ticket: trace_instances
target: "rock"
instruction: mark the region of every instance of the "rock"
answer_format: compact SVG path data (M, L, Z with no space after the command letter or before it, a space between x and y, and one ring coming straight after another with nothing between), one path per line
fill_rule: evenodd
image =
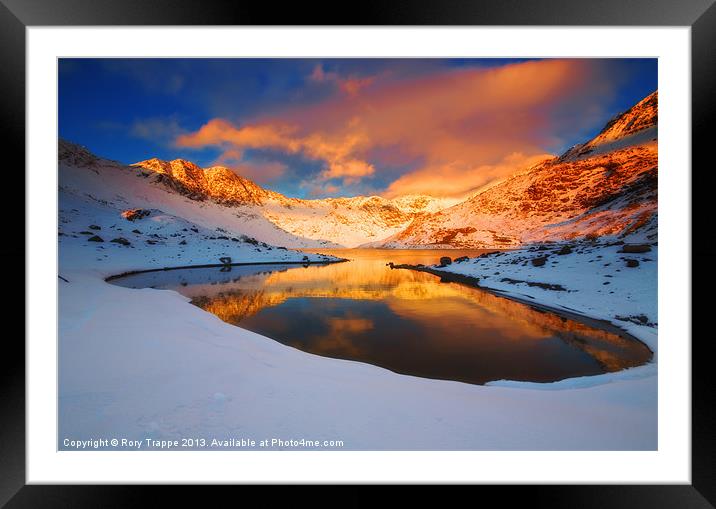
M532 265L537 267L542 266L544 266L548 258L547 256L543 256L541 257L537 257L532 259L531 261Z
M627 259L626 262L626 266L631 268L638 267L639 265L639 261L634 259Z
M650 323L648 317L645 315L641 314L639 315L633 315L627 316L615 315L615 318L621 321L625 321L634 323L640 325L655 325Z
M187 244L186 240L181 240L183 241L179 242L179 245L185 245Z
M100 237L96 235L92 236L93 237L88 238L88 241L95 242L104 242L104 240Z
M232 261L231 257L220 257L219 260L222 264L226 265L230 265Z
M440 266L443 267L444 267L451 264L452 263L452 259L449 257L444 256L446 257L440 257Z
M308 256L304 256L303 258L303 262L304 261L308 262L309 261L309 257Z
M101 227L97 225L91 224L93 225L89 225L88 228L94 230L101 230Z
M573 252L572 247L573 246L565 245L560 250L555 253L558 255L565 255L570 254Z
M131 231L133 232L131 233L139 234L143 233L140 230L136 229L135 229Z
M456 263L461 263L469 260L469 257L467 256L460 256L462 257L455 258L454 261Z
M149 216L151 212L150 210L142 209L127 209L122 212L121 215L124 218L130 221L134 221Z
M126 246L132 245L131 244L131 242L127 240L128 239L122 237L118 237L118 238L113 239L109 242L120 244Z
M653 249L647 244L624 244L619 252L622 253L642 253L649 252Z

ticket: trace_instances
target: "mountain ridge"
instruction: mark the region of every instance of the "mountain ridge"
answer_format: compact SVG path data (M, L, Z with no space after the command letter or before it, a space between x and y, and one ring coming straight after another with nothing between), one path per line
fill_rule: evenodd
M259 240L303 247L478 248L514 247L531 242L601 236L621 236L638 234L647 239L656 239L658 171L658 92L654 92L608 122L594 138L571 148L561 155L521 170L460 202L423 195L410 195L389 199L378 196L362 196L312 199L292 198L265 188L223 166L203 168L185 159L164 160L152 158L127 166L98 157L82 147L60 139L58 158L64 166L92 169L95 173L113 171L117 174L143 178L137 182L115 179L125 202L132 193L158 200L178 215L200 215L210 224L212 214L222 217L221 227L243 228ZM98 182L92 192L109 201L115 194L112 189L102 189ZM77 174L73 181L81 188L81 175ZM147 185L158 187L149 194ZM188 202L177 201L172 194Z
M657 122L658 92L654 92L608 122L597 136L585 143L571 148L561 156L543 162L526 171L520 172L456 205L415 219L406 229L378 243L367 243L365 247L407 248L411 247L468 248L514 247L530 242L563 240L601 236L633 236L638 233L646 240L656 240L658 174L658 157Z

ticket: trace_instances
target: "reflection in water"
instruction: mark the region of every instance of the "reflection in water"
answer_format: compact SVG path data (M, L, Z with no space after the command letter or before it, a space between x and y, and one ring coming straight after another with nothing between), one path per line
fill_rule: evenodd
M349 262L324 266L243 266L221 273L218 268L169 271L140 274L117 280L123 286L173 289L191 298L193 303L225 321L259 333L291 346L316 354L371 363L405 374L478 383L501 379L545 382L624 369L645 363L652 357L646 345L627 337L598 329L497 296L482 290L455 283L441 283L438 277L430 274L386 267L387 260L397 263L434 263L442 256L475 256L483 251L324 250L320 252L350 258Z

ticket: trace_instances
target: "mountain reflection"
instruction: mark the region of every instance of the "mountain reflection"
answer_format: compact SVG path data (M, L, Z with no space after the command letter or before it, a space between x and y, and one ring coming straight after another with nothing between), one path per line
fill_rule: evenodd
M569 377L615 371L642 364L651 358L651 352L641 343L625 336L599 329L474 288L455 283L441 283L438 277L425 273L386 267L386 259L397 259L380 250L352 251L353 259L349 262L324 266L258 268L238 274L213 275L204 282L176 285L175 289L192 299L192 303L228 322L262 334L294 347L319 355L369 362L401 373L479 383L497 379L551 381ZM441 252L432 252L429 259L416 261L433 263Z

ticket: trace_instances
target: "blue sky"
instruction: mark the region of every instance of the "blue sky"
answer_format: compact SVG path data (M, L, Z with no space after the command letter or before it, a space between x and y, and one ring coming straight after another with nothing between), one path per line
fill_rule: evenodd
M156 156L163 159L185 158L203 166L223 164L267 187L291 196L308 197L366 194L394 195L419 192L457 196L499 177L543 154L557 154L597 133L607 120L657 89L657 59L524 60L506 59L229 59L61 59L59 63L59 136L85 146L98 155L128 163ZM440 178L451 183L435 190Z

